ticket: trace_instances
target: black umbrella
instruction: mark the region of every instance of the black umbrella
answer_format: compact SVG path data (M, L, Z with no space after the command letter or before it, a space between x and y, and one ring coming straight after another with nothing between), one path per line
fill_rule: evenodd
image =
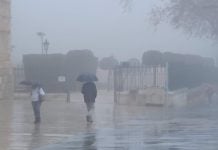
M82 82L89 82L98 81L98 79L95 74L88 73L86 74L81 74L77 77L77 81Z

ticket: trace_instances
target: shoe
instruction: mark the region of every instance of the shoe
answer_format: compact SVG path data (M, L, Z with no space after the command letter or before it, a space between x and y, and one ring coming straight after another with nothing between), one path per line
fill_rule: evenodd
M89 116L86 116L87 123L88 122L93 122L93 121L92 117L88 115Z
M40 120L36 120L35 119L34 124L37 124L41 122Z

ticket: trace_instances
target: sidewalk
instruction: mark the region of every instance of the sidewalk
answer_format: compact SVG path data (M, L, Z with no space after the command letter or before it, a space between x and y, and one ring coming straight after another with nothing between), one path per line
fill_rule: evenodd
M163 107L153 107L119 106L113 105L113 97L112 93L100 92L97 100L95 114L95 122L92 124L87 124L85 119L86 111L85 105L80 94L76 93L72 94L71 99L71 103L67 103L64 95L58 97L53 95L48 97L47 101L42 105L42 124L35 126L33 123L33 115L30 101L25 97L10 101L0 101L0 150L32 150L36 149L41 150L97 150L123 150L127 149L132 150L145 150L143 149L156 150L183 149L199 149L216 150L218 138L218 129L217 107L203 111L201 109L197 110L191 109L179 110L167 109Z
M87 124L85 119L86 113L86 108L84 103L83 98L80 93L73 93L71 96L71 103L66 103L65 95L48 95L46 102L43 103L41 110L42 118L42 122L40 126L35 126L32 121L34 121L31 103L26 94L21 95L16 99L12 101L0 101L0 150L29 150L43 146L52 143L59 141L76 133L83 132L86 128ZM101 115L95 117L102 117L101 122L98 122L98 126L103 126L106 124L106 120L109 119L106 115L111 114L113 103L112 95L107 96L107 99L102 100L102 93L99 93L98 101L100 101L96 105L96 111L102 111Z

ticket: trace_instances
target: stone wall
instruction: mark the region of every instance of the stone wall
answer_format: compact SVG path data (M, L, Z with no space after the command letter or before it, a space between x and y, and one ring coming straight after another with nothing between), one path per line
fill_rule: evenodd
M12 75L12 67L10 55L11 54L10 31L10 17L11 19L10 10L10 4L11 6L10 0L0 0L0 99L7 99L12 98L13 84Z

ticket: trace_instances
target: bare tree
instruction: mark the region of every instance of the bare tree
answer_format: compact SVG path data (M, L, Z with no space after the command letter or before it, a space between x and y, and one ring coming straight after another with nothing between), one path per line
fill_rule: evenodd
M218 0L160 0L161 4L152 9L151 14L151 20L154 25L157 25L164 21L168 22L169 23L174 27L178 29L181 29L190 34L202 37L205 37L213 39L218 40ZM121 3L124 8L130 7L133 0L120 0Z
M155 8L153 8L151 12L150 19L151 23L156 26L163 22L166 22L172 25L175 29L179 29L183 31L186 33L196 37L203 37L214 40L216 43L218 40L218 0L159 0L160 3L157 4ZM131 5L130 1L135 1L133 0L122 0L124 5L122 6L127 6ZM215 56L218 61L218 52L217 53L216 51Z
M152 12L151 18L152 22L156 25L163 21L167 21L174 27L178 29L181 29L188 33L192 35L203 37L212 38L210 39L218 40L218 1L216 0L161 0L163 1L162 5L159 6L153 9Z
M120 0L120 3L124 10L125 11L130 10L131 6L131 4L133 0Z

